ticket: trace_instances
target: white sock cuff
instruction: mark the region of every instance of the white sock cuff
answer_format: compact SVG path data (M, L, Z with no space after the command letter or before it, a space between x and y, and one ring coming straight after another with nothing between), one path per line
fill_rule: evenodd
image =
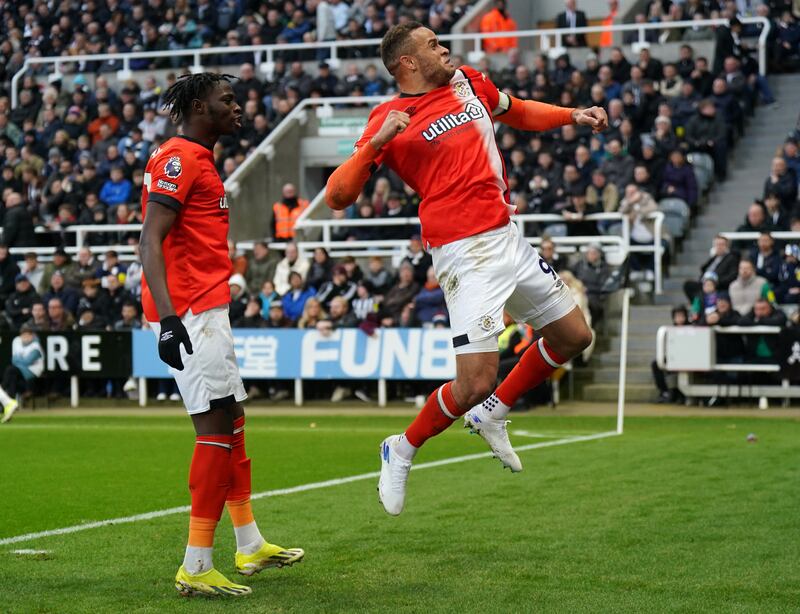
M544 346L544 340L542 337L537 343L540 352L544 360L552 367L557 369L562 366L562 365L554 360L548 353Z
M444 384L437 389L437 399L439 407L443 414L452 420L456 420L458 417L452 414L447 408L443 398L443 391Z

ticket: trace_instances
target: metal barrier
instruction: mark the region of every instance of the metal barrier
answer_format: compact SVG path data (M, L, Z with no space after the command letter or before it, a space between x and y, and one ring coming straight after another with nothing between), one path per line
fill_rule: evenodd
M329 54L328 62L336 69L340 63L339 50L358 47L377 47L382 39L360 39L358 40L328 41L309 43L281 44L250 46L213 47L207 48L175 50L37 57L26 58L22 66L13 76L11 82L11 107L16 108L18 104L19 80L33 66L52 65L54 76L58 78L62 76L62 66L78 62L121 60L123 68L116 74L120 80L130 79L133 75L130 65L131 60L161 58L192 58L193 63L190 67L191 72L202 72L209 63L203 64L203 59L210 56L231 54L252 53L254 65L270 70L277 54L283 51L297 51L310 50L323 51ZM563 36L579 33L620 32L637 32L639 47L649 46L646 40L646 31L654 30L684 29L694 27L709 27L730 24L727 19L719 18L694 21L682 21L658 23L600 25L576 28L525 30L506 32L449 34L438 37L442 42L461 41L473 42L473 51L469 61L477 61L482 54L481 43L486 39L510 37L538 39L540 49L554 55L563 53ZM739 20L746 24L761 24L762 28L758 41L759 73L766 75L766 46L770 28L769 20L763 17L744 17Z
M720 235L732 241L743 240L757 240L762 233L757 231L747 231L743 232L721 232ZM773 239L780 240L800 240L800 232L794 231L772 231L767 232Z
M391 249L407 245L408 241L386 240L360 241L334 241L331 236L332 227L380 227L414 225L420 225L419 217L360 219L310 219L310 213L315 207L320 205L324 198L324 190L313 199L311 204L298 219L295 228L299 230L318 228L322 231L322 241L299 241L298 246L305 250L312 250L318 247L345 255L374 255L354 251L359 248L370 248L377 250L389 248L389 253L376 255L392 255ZM663 290L663 270L661 260L663 253L661 234L665 215L660 210L647 217L654 220L654 240L652 245L630 245L630 220L621 213L599 213L586 215L584 220L615 221L621 223L621 236L613 235L601 235L581 237L550 237L555 244L587 245L593 243L617 245L625 256L629 253L650 253L654 255L655 294L661 294ZM519 228L522 235L532 244L541 243L541 237L526 237L524 226L526 222L570 223L561 216L554 214L519 214L511 217Z
M331 105L342 104L379 104L392 98L388 96L361 96L354 97L306 98L299 102L292 110L267 136L255 149L233 172L224 183L226 193L234 198L238 196L241 190L241 182L251 170L261 155L270 161L276 154L275 142L283 136L292 126L296 122L304 124L309 107L323 107L318 110L318 114L328 115L330 113L324 107L331 109Z
M692 373L718 373L722 372L733 373L780 373L781 365L777 363L717 363L715 355L710 370L681 370L682 365L670 365L667 359L668 335L673 326L660 326L657 332L656 343L656 362L659 369L678 373L678 389L687 397L733 396L729 394L721 394L724 387L728 393L733 385L739 388L739 397L743 388L747 388L750 397L759 397L759 407L764 409L768 405L766 397L783 398L785 406L791 398L800 398L800 387L791 385L788 379L782 377L780 385L757 384L692 383ZM707 328L716 334L747 335L753 334L766 335L780 335L784 329L779 326L712 326Z

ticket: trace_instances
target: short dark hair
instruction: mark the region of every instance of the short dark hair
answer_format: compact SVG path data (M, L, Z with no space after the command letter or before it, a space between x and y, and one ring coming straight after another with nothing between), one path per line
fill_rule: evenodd
M394 26L386 33L381 42L380 47L380 53L381 59L388 72L393 75L397 68L401 56L408 53L409 49L409 37L412 32L419 28L426 27L421 23L416 21L412 21L407 23Z
M163 103L163 108L168 110L171 118L175 124L179 124L188 119L191 114L193 100L204 100L220 82L230 82L237 77L231 75L206 72L207 73L189 74L181 75L168 89L164 96Z

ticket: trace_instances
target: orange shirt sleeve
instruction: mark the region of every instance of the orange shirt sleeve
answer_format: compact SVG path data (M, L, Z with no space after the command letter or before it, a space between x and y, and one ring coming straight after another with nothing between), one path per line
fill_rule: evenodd
M366 141L360 145L353 155L335 170L326 183L325 201L331 209L343 209L355 202L370 176L372 167L381 153L375 149L370 142Z
M496 120L516 129L530 131L544 131L573 123L572 114L575 110L574 108L566 108L530 100L522 100L509 95L510 103L508 110L501 114L495 116Z
M155 158L149 172L145 174L145 184L148 190L148 200L170 207L177 211L185 204L191 191L198 174L198 168L189 152L184 153L174 147L158 154Z

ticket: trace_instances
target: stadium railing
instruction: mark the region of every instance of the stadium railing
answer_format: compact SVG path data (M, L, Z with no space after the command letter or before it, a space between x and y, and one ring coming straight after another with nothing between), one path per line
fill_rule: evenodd
M307 98L300 101L290 112L257 146L254 150L231 174L224 183L226 194L234 199L238 197L241 191L242 182L250 173L258 170L258 165L262 157L268 161L273 159L277 153L276 142L296 123L305 124L307 119L306 113L313 107L317 107L316 112L319 117L327 116L332 114L332 105L380 104L392 98L388 96L368 96L347 97Z
M750 397L759 397L759 408L767 408L767 398L782 398L786 407L790 398L800 398L800 387L791 385L789 378L782 377L780 384L746 383L736 382L694 383L691 375L699 373L748 373L777 374L782 371L782 365L777 361L767 362L716 363L715 343L709 341L707 334L714 336L721 334L736 335L781 335L785 329L779 326L723 326L701 327L685 326L681 327L669 326L660 326L657 332L656 347L656 363L660 369L678 374L678 389L687 397L733 396L730 388L737 388L737 398L744 389ZM680 336L678 341L670 341L670 334ZM681 345L681 349L675 350L676 345Z
M396 249L405 247L408 243L404 240L336 241L332 239L332 229L338 227L379 227L420 225L419 217L360 219L310 219L315 206L320 206L324 198L324 190L313 199L311 204L298 219L295 228L302 231L317 229L321 231L321 241L298 241L298 247L303 250L312 250L318 247L324 247L330 254L362 256L372 255L389 256L396 254ZM621 228L621 235L563 236L551 236L553 241L558 247L587 245L593 243L617 247L621 261L630 253L648 253L654 255L654 289L657 295L663 292L663 271L661 259L663 252L663 246L660 239L665 217L663 212L657 211L648 217L654 220L654 240L652 244L642 245L630 245L630 220L624 215L617 212L592 214L585 216L585 220L618 222ZM532 237L525 234L525 223L571 223L558 214L519 214L511 217L519 228L522 235L532 244L536 245L541 242L541 237ZM366 248L368 252L358 251Z
M746 231L742 232L721 232L720 235L732 241L741 241L757 240L762 233L757 231ZM800 241L800 232L794 231L771 231L767 233L774 239L778 241L782 241L791 240Z
M209 57L233 54L253 53L253 64L269 71L279 52L292 51L314 50L330 54L326 61L335 69L342 63L339 54L340 50L361 47L378 47L381 39L360 39L355 40L249 46L214 47L195 49L76 55L66 56L26 57L24 63L11 79L11 106L16 109L18 103L19 81L33 66L53 65L53 77L58 78L63 74L62 67L77 62L103 62L109 60L122 61L122 69L116 74L120 80L130 79L133 75L130 65L131 60L139 59L172 58L188 57L192 59L191 72L202 72L206 66L219 65L206 61ZM509 37L538 39L539 49L554 57L564 52L563 40L564 36L577 33L622 32L638 32L638 47L650 46L645 37L648 30L665 30L728 25L729 21L723 18L692 21L683 21L656 23L600 25L575 28L518 30L520 31L487 33L475 32L443 35L439 37L441 41L463 41L472 43L474 50L467 55L472 63L484 55L480 44L487 39ZM763 17L744 17L739 20L746 24L760 24L762 28L758 38L758 61L760 74L765 76L767 68L767 40L770 30L770 21Z

